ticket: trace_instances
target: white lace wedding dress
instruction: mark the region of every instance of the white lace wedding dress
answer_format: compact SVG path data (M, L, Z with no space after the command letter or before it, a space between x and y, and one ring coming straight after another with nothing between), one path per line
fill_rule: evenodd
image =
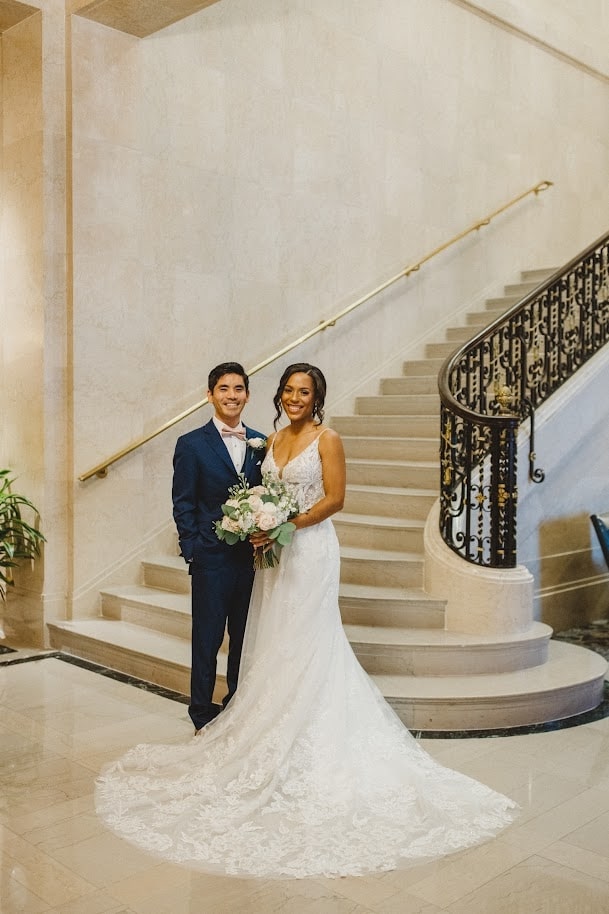
M135 845L165 859L210 872L267 877L339 876L386 870L442 856L486 840L512 821L517 806L509 799L470 778L438 765L420 746L396 716L357 661L343 631L338 609L339 547L331 520L296 532L291 544L283 549L278 567L257 572L250 609L238 691L225 711L184 745L138 745L103 771L97 783L97 810L109 828ZM323 496L320 458L316 440L284 468L283 479L295 490L304 511ZM271 451L265 459L264 469L278 472Z

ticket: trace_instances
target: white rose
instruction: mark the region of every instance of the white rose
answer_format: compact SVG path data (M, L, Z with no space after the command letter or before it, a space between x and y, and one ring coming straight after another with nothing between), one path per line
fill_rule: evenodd
M247 502L248 506L252 513L257 514L255 513L259 512L263 504L262 500L259 495L255 494L251 494L248 498Z
M221 528L225 530L236 534L240 533L240 528L238 522L225 515L222 519Z
M267 531L272 529L277 526L279 522L277 514L277 509L275 505L271 503L264 503L260 511L257 516L257 526L263 531Z

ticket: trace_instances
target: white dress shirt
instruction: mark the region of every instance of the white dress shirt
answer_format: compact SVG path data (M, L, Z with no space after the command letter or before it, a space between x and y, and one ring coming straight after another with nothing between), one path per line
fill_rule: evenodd
M222 429L228 427L223 421L214 416L213 421L217 429L221 436L236 469L240 474L245 459L246 449L246 443L244 439L240 439L236 437L222 436ZM245 435L245 428L241 422L233 429L236 431L243 431Z

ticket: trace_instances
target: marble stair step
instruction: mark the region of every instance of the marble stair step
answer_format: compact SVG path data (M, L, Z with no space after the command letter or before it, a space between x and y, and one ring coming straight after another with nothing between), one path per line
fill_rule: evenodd
M445 601L430 597L419 588L393 587L341 582L339 590L339 601L344 618L355 624L370 624L411 626L428 628L444 626ZM106 590L102 595L102 618L110 620L118 620L145 627L189 640L191 635L190 596L143 585L125 585Z
M525 270L521 272L521 279L525 282L532 282L539 284L550 278L558 269L555 267L539 268L529 270Z
M190 639L191 633L191 604L190 593L173 592L144 585L121 585L111 588L107 588L101 592L101 611L103 619L118 620L145 627L181 638Z
M486 299L485 306L487 310L492 310L499 309L506 311L521 300L522 296L516 294L514 295L507 295Z
M188 695L190 688L190 640L151 630L123 621L106 619L54 622L48 625L51 644L53 648L90 661L141 680ZM226 655L222 650L218 656L216 699L220 701L226 690Z
M540 283L536 281L530 281L528 282L522 282L509 284L504 287L504 292L506 296L516 296L521 299L537 288Z
M439 441L440 424L438 415L422 416L390 416L386 415L376 416L351 415L332 418L331 425L342 436L355 436L371 438L384 437L407 439L411 437L416 438L434 438Z
M439 452L439 425L432 437L397 437L379 436L375 437L347 435L342 436L343 443L347 459L371 459L429 461L438 460Z
M371 674L430 676L474 675L511 672L538 666L546 661L552 629L543 623L534 623L526 633L487 636L463 634L436 629L416 629L375 626L345 626L346 633L362 666Z
M406 461L353 458L347 458L347 479L349 483L376 486L386 486L409 487L435 490L439 492L440 482L440 468L439 461Z
M347 513L395 516L410 520L425 520L431 508L437 497L437 492L427 490L402 487L378 487L348 484L345 497L344 509Z
M376 585L372 582L360 583L341 581L339 601L344 617L356 624L372 624L429 627L443 627L445 601L430 597L418 587ZM105 590L102 595L102 615L104 619L125 621L190 640L190 595L146 585L124 585ZM165 574L182 573L181 562L172 557L160 557L155 561L150 561L148 577L166 584ZM364 550L364 555L370 554L370 550ZM376 520L382 523L383 517ZM362 555L356 551L353 555Z
M423 579L423 555L419 553L412 553L345 546L340 547L340 582L373 586L404 587L422 587Z
M409 728L415 731L451 731L515 727L561 719L592 709L602 701L607 664L599 654L565 643L550 641L547 663L526 670L504 673L444 676L372 674L373 679L390 704ZM77 622L49 623L51 647L186 695L189 689L190 646L188 641L157 633L143 632L140 626L109 620L85 620ZM220 701L225 689L225 656L222 652L218 657L219 673L215 700Z
M425 347L425 353L431 357L440 357L444 360L456 350L457 346L454 342L437 342L433 343L427 343Z
M373 679L382 693L404 723L414 732L437 731L463 731L511 728L567 718L595 708L602 701L607 664L601 655L573 645L551 640L548 647L548 659L544 664L525 670L503 673L455 676L372 675Z
M341 616L345 625L362 626L378 625L387 627L432 628L444 629L445 620L445 601L428 596L421 588L411 588L361 585L341 582L339 590L339 601Z
M164 555L150 556L142 562L143 584L148 587L180 594L191 595L190 577L187 566L182 557L177 555Z
M435 416L440 414L440 402L438 393L427 394L400 395L384 394L375 396L357 397L355 404L356 414L368 416L391 416L395 415L408 417L413 416Z
M343 511L332 518L341 546L351 546L365 548L393 550L398 551L423 553L423 538L425 522L421 520L406 520L390 516L353 514Z
M358 625L372 624L432 628L444 627L445 601L430 597L422 589L341 582L339 590L339 602L343 619ZM190 595L172 592L145 585L125 585L109 589L102 593L102 618L110 620L117 620L163 632L189 640L191 635ZM172 562L160 557L155 566L158 572L166 564L171 566Z
M402 370L403 374L408 377L422 375L426 375L433 374L437 376L445 360L441 357L435 357L413 360L409 360L403 363Z
M381 395L414 395L422 394L431 395L433 394L438 395L438 385L437 374L430 374L424 375L419 375L385 378L381 380L380 385Z
M422 578L422 553L416 551L408 552L385 549L375 549L356 546L341 546L341 579L349 583L378 584L392 586L420 586ZM167 555L147 558L142 564L145 587L186 595L190 593L190 581L186 565L180 557Z
M445 332L446 340L455 343L462 343L467 341L476 335L476 330L470 325L460 326L448 327Z
M483 311L466 312L466 322L468 326L477 330L487 326L495 320L503 315L509 309L499 308L494 308Z

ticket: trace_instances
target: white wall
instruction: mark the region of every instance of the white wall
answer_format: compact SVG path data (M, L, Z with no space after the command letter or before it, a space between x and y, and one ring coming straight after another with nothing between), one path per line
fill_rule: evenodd
M516 29L525 37L544 45L549 49L568 56L606 76L609 74L609 59L607 53L607 34L609 27L609 7L605 0L586 0L582 3L571 0L486 0L454 0L472 11L485 13Z

